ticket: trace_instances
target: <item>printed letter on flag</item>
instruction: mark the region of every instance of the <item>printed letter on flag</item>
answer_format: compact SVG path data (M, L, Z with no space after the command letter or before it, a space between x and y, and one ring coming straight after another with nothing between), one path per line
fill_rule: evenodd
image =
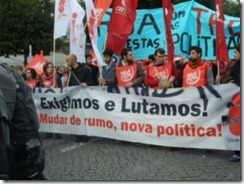
M101 23L101 21L107 9L108 9L112 2L112 0L95 0L94 6L95 6L97 21L97 27L99 27Z
M97 60L97 64L100 66L104 66L106 64L103 61L98 49L97 44L98 35L97 32L97 18L95 12L94 4L93 4L92 0L84 0L86 6L87 20L88 29L91 42L93 50L96 56Z
M225 64L229 63L228 49L227 49L225 37L224 30L224 20L225 20L222 7L222 0L215 0L216 8L216 60L220 62L224 62Z
M173 8L171 1L172 0L162 0L162 4L164 19L166 37L167 43L167 50L168 60L169 62L173 62L174 56L174 44L172 39L171 28L171 22L172 18Z
M76 54L78 62L83 63L85 63L85 53L86 35L84 29L83 19L85 15L85 11L83 9L77 1L78 0L71 0L70 2L71 12L70 31L70 53Z
M55 7L54 24L54 39L56 39L62 36L65 36L67 32L68 27L70 18L70 1L68 0L55 0Z

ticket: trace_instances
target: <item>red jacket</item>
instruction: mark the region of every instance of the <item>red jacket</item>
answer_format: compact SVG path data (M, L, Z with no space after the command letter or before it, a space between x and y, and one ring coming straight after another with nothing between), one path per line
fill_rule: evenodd
M149 65L149 66L146 71L146 74L144 79L144 83L145 85L150 87L151 88L158 89L159 80L157 75L156 72L157 69L157 73L163 77L164 78L169 79L170 77L175 75L175 71L173 67L172 68L172 63L167 62L167 63L155 66L154 64Z
M189 64L190 63L187 63L183 71L183 87L195 86L194 87L204 86L208 85L207 76L207 71L209 67L208 63L202 60L201 59L200 65L195 68L191 68Z

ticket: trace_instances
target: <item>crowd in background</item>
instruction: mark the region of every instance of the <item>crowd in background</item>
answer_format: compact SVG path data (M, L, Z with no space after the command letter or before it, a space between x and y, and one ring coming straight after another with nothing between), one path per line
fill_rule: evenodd
M202 49L197 46L192 46L189 50L189 59L177 55L172 62L168 61L168 58L163 48L157 48L154 53L148 56L148 59L137 61L133 56L132 50L128 48L123 48L121 51L121 57L118 61L113 55L113 51L110 49L105 49L103 52L103 58L105 66L101 67L94 64L92 56L88 54L85 57L85 63L78 62L75 54L69 54L66 58L66 63L62 66L55 67L52 62L47 62L43 67L43 74L39 76L33 67L25 69L20 65L16 65L15 68L23 77L28 85L33 88L39 87L48 88L54 88L80 85L82 87L91 86L118 85L126 88L139 86L140 87L147 87L155 89L162 89L184 87L193 87L213 85L232 82L240 86L240 44L236 44L234 52L234 60L224 67L219 67L220 65L219 61L206 61L201 58L202 54ZM81 135L75 136L76 142L88 142L90 137ZM240 161L240 152L236 151L234 155L230 159L230 161ZM47 137L52 137L52 134L47 133ZM60 138L60 135L56 134L56 137Z

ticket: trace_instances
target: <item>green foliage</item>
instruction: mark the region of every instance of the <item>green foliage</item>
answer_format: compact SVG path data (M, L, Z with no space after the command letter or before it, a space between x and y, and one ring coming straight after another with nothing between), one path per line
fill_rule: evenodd
M33 54L37 53L41 50L44 50L44 54L48 54L52 47L53 29L53 20L52 13L54 8L54 4L49 1L51 0L0 0L0 55L4 55L7 56L11 54L17 54L21 53L27 55L28 53L28 45L32 44Z
M54 0L0 0L0 56L4 55L5 56L22 53L26 56L28 55L28 45L31 44L32 45L33 55L40 52L40 50L44 50L44 54L49 54L50 50L52 50L53 41L54 7ZM241 9L240 1L236 0L223 0L223 5L224 13L228 15L233 16L240 17L240 13ZM146 9L157 8L161 7L162 0L138 0L138 9ZM209 8L214 9L214 0L194 0ZM175 4L188 1L189 0L172 0L172 3ZM63 44L57 41L57 46Z
M231 16L240 17L241 6L239 0L222 0L223 2L223 8L224 14ZM138 0L138 9L149 9L162 7L162 0ZM213 10L215 9L215 1L213 0L195 0L195 2L197 2ZM176 4L189 1L191 0L172 0L172 4Z

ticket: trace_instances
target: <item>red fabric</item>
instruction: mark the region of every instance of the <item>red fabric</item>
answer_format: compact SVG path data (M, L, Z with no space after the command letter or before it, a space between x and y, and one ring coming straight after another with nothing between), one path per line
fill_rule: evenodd
M38 81L35 79L30 81L28 80L25 81L27 85L28 85L33 88L36 88L37 86Z
M164 18L166 38L167 42L167 50L168 60L169 62L173 62L174 58L174 45L171 32L171 23L173 11L173 4L172 6L171 0L162 0L162 5Z
M146 74L144 80L144 84L149 87L154 89L158 89L158 86L159 82L158 77L156 73L155 68L156 67L158 74L159 75L163 78L171 79L170 78L170 77L175 75L175 70L174 72L172 65L170 63L166 63L162 65L156 66L155 67L154 64L149 65L149 67L147 69Z
M98 14L97 27L99 27L101 23L101 21L106 11L109 7L111 4L113 0L95 0L94 6L96 10L97 16Z
M225 38L224 29L224 20L225 20L222 7L222 0L215 0L216 10L216 60L221 61L219 62L223 62L226 64L230 62L229 56L228 55L228 51Z
M29 68L31 68L35 69L35 70L39 76L43 74L43 67L46 63L45 57L44 59L42 52L40 55L38 54L35 55L33 59L29 62L25 68L25 70Z
M192 87L206 86L208 84L207 79L207 70L209 66L208 63L202 60L199 66L195 68L191 68L189 64L190 63L187 63L183 71L183 87L187 87L194 86Z
M136 80L137 74L137 65L135 61L134 61L132 65L124 66L118 66L119 63L116 64L116 69L117 85L120 86L127 86L125 85L129 82L132 82L135 78Z
M112 50L114 54L118 55L119 57L121 52L121 51L124 46L125 46L129 35L122 35L114 33L107 33L107 38L105 48L108 48Z
M132 30L136 16L136 10L138 2L138 0L114 0L113 5L113 9L111 15L110 21L108 27L108 32L112 33L123 34L130 34Z

